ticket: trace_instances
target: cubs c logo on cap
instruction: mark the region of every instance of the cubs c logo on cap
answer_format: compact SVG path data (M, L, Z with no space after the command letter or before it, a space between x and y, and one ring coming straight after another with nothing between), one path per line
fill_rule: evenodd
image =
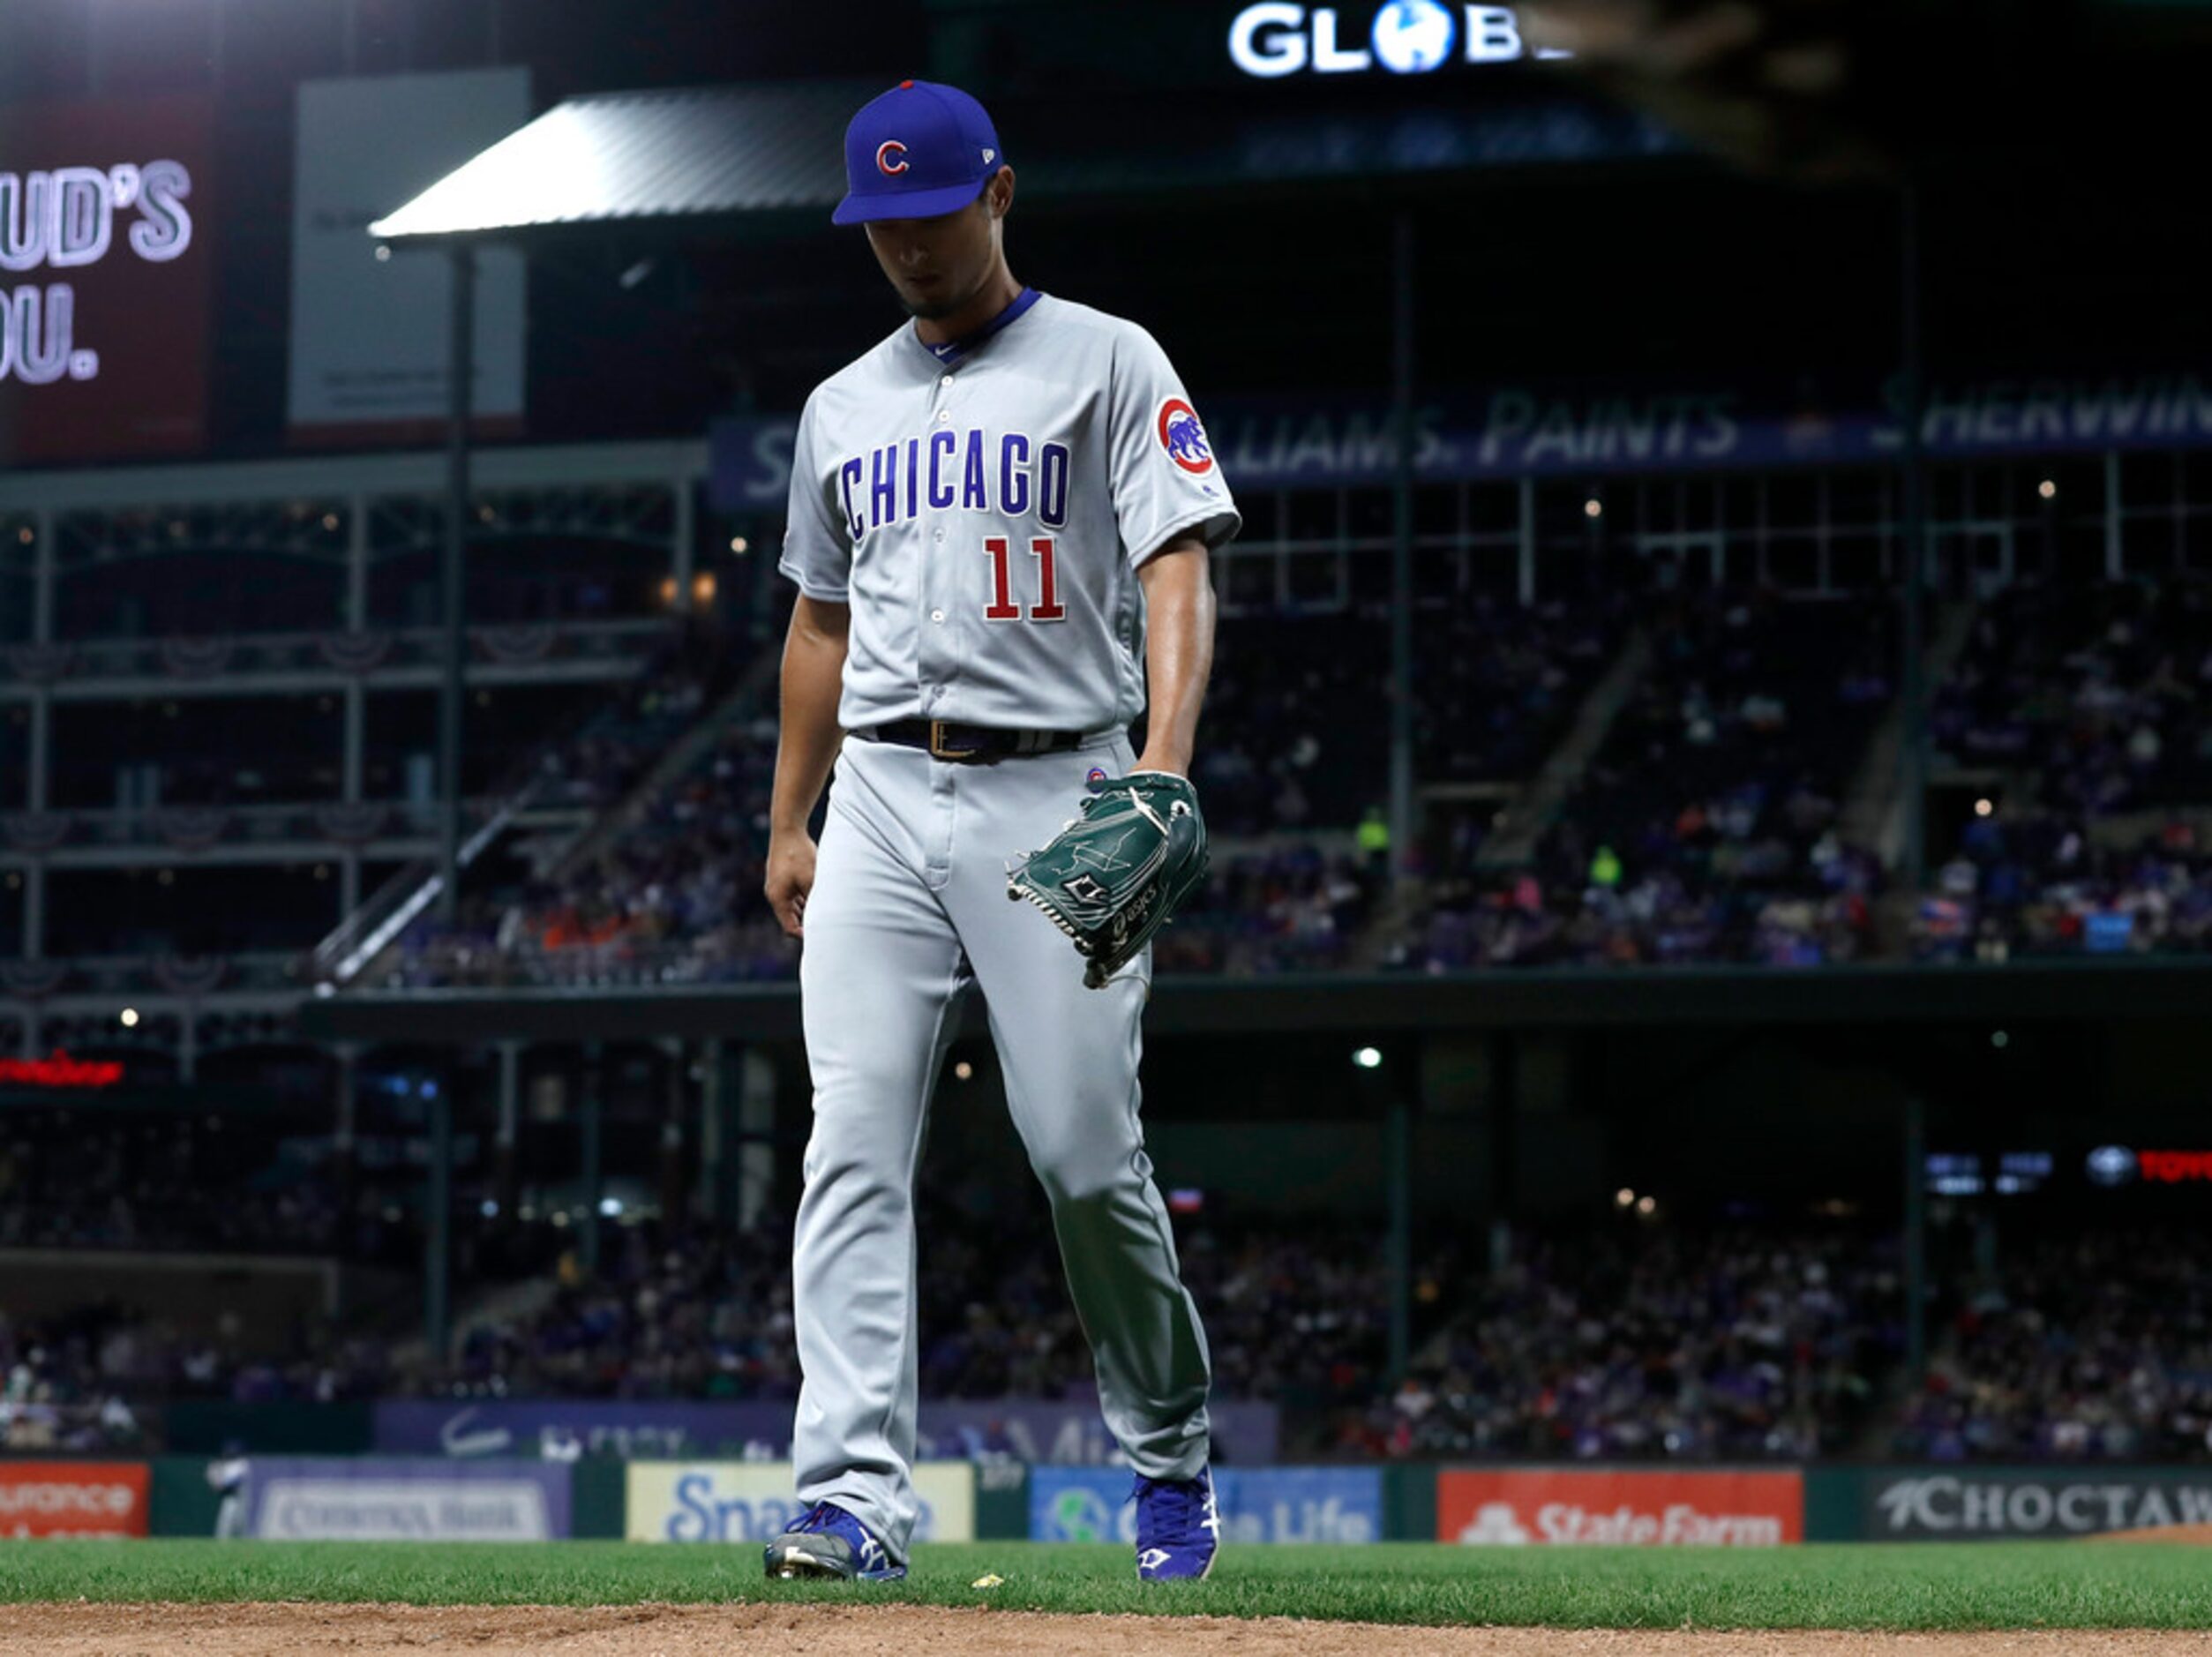
M1191 405L1182 398L1171 398L1161 403L1157 425L1159 442L1175 465L1192 476L1203 476L1213 471L1215 463L1203 427Z
M878 169L887 176L895 176L909 170L910 164L906 158L907 146L902 142L894 139L887 140L879 146L875 155Z

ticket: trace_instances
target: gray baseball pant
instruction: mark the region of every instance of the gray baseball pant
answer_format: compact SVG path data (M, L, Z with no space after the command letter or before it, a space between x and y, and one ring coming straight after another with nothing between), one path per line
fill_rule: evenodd
M800 978L814 1104L794 1248L795 1324L803 1378L792 1451L801 1501L834 1501L863 1520L896 1561L905 1560L919 1508L909 1471L916 1446L918 1333L913 1187L928 1106L970 978L985 994L1013 1121L1049 1198L1072 1300L1092 1350L1105 1420L1137 1473L1165 1480L1193 1477L1207 1463L1209 1357L1196 1308L1182 1284L1168 1219L1142 1140L1137 1075L1150 952L1100 991L1083 986L1081 960L1046 917L1006 896L1009 859L1045 844L1079 808L1092 766L1118 776L1135 764L1127 736L1114 731L1073 751L979 765L941 762L920 750L847 737L837 759L804 929Z

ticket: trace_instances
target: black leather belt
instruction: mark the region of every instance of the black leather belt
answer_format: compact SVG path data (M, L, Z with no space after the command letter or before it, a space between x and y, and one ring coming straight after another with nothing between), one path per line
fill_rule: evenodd
M917 718L896 722L852 733L867 740L888 742L924 750L941 761L966 763L992 763L1002 758L1069 751L1082 745L1084 732L996 728Z

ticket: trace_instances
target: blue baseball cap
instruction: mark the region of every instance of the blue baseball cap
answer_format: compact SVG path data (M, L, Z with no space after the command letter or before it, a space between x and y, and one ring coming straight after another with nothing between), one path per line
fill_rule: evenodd
M958 87L908 79L863 106L849 124L844 145L849 191L833 214L833 222L843 226L884 219L934 217L969 206L1005 162L993 124L979 102Z

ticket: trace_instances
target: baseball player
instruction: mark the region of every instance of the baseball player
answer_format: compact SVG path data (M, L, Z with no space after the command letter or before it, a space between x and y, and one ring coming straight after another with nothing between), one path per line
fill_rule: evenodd
M1001 240L1016 181L984 108L956 87L909 80L861 108L845 136L849 189L833 221L859 226L911 319L811 394L797 433L782 570L799 589L785 644L766 892L787 932L803 940L800 977L814 1108L794 1246L797 1341L804 1377L793 1436L801 1518L765 1548L770 1576L885 1579L904 1577L919 1507L911 1476L917 1414L916 1252L912 1188L930 1097L967 987L982 990L1014 1122L1050 1199L1070 1293L1092 1348L1105 1418L1136 1473L1138 1576L1200 1578L1211 1569L1218 1533L1208 1458L1209 1353L1142 1142L1137 1076L1150 950L1091 988L1061 933L1008 894L1010 863L1053 838L1086 799L1133 773L1183 789L1211 661L1214 609L1208 558L1241 524L1196 412L1160 347L1137 325L1024 287L1010 274ZM1149 689L1149 739L1140 756L1126 734ZM826 783L830 795L819 847L806 827Z

